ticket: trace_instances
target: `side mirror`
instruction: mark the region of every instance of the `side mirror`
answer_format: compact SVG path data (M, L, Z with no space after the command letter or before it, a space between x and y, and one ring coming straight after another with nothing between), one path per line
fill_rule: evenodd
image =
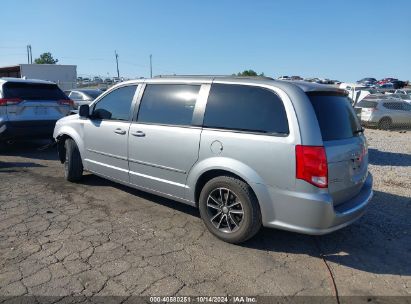
M86 105L81 105L78 112L80 117L83 118L88 118L90 115L90 110L89 105L85 104Z

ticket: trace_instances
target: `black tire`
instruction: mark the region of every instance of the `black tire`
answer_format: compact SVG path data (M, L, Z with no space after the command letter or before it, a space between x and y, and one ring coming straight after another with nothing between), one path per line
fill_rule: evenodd
M378 125L379 129L385 130L389 130L391 128L392 124L392 122L390 118L389 117L385 117L380 120Z
M74 182L78 182L82 177L83 170L83 166L79 150L74 140L70 139L65 139L65 160L64 165L65 177L67 181Z
M199 206L200 214L206 226L210 232L222 240L231 243L241 243L253 237L258 232L261 227L261 213L258 202L250 186L244 182L234 177L228 176L220 176L212 179L206 183L201 192L199 199ZM211 208L207 206L207 202L217 202L213 199L210 200L210 196L221 189L227 193L220 195L219 201L223 207L225 199L226 206L231 205L232 207L236 199L240 202L242 213L241 220L234 220L234 216L238 216L236 210L227 211L227 207L224 212L222 207L218 210L214 207ZM226 223L219 221L218 226L223 225L219 230L212 222L212 219L215 214L209 214L213 211L217 213L220 212L221 216L225 216ZM239 206L231 208L241 208ZM230 196L232 200L230 204Z

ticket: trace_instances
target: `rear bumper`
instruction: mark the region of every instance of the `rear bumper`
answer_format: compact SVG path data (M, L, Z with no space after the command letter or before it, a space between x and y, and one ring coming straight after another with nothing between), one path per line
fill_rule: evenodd
M270 188L269 193L273 207L273 214L263 216L263 225L267 227L276 228L312 235L320 235L329 233L340 229L351 224L363 215L373 195L372 186L373 181L371 173L369 174L360 192L352 199L334 207L331 196L327 193L317 194L309 194L286 191L280 191Z
M51 138L53 134L53 131L57 120L41 120L37 121L6 121L0 122L0 140L19 139L44 138Z

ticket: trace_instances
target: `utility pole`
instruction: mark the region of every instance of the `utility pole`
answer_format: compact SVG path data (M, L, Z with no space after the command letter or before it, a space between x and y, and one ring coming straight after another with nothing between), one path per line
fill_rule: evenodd
M152 54L150 54L150 78L154 77L152 75Z
M120 79L119 68L118 64L118 60L119 54L118 56L116 49L115 51L115 55L117 70L117 75L118 79Z
M30 56L30 64L34 63L33 62L32 57L32 50L31 45L28 45Z
M27 56L28 64L32 64L32 52L31 45L27 45Z

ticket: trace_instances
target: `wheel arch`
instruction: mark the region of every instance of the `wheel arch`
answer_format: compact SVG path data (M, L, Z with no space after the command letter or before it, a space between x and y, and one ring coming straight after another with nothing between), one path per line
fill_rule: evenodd
M390 126L394 125L393 124L393 119L389 116L385 115L378 120L378 124L377 124L379 128L382 128L382 125L383 121L388 121Z
M234 159L221 157L214 157L202 161L195 165L190 172L187 179L187 183L189 191L188 195L188 199L194 202L198 205L198 201L201 190L206 183L211 179L215 177L225 175L237 178L248 184L257 198L259 197L254 186L255 183L262 183L262 179L254 169Z
M221 176L228 176L239 179L240 180L249 185L251 189L252 189L251 185L245 180L240 176L224 169L213 169L206 171L200 176L199 177L195 186L194 193L195 202L197 206L198 206L200 194L203 188L207 182L216 177ZM254 194L255 196L255 194L254 190L252 190Z
M64 144L67 139L73 139L79 149L80 155L82 159L83 160L84 160L83 155L84 157L84 146L83 141L82 141L80 136L73 130L69 128L65 128L59 132L56 136L57 147L59 158L59 159L63 164L65 160L65 148Z

